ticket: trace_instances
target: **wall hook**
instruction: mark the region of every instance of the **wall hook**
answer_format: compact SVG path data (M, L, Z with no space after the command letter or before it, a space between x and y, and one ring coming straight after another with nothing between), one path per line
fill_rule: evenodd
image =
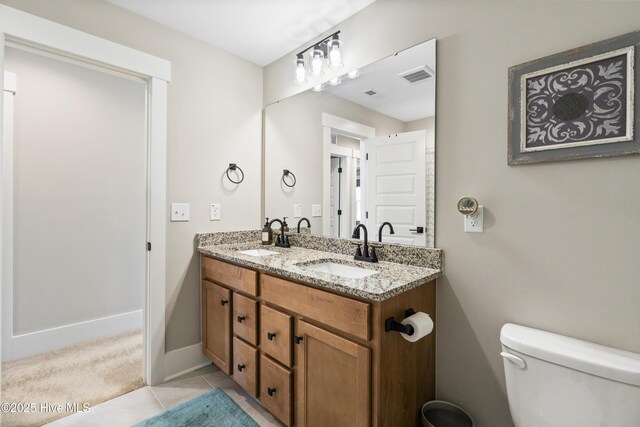
M282 178L282 182L288 187L293 188L296 184L297 181L295 175L289 170L284 168ZM285 179L285 177L292 177L292 184L287 183Z
M226 175L229 180L230 181L235 184L240 184L244 179L244 173L241 168L234 163L230 163L228 168L226 171ZM229 175L229 170L234 171L238 170L240 172L241 176L241 177L238 181L234 181Z

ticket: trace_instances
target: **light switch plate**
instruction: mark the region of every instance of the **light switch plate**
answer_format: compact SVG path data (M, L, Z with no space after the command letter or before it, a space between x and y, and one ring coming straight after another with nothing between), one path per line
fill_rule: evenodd
M468 233L483 233L483 206L478 206L476 213L471 215L464 215L464 231Z
M220 221L221 219L221 204L217 203L218 204L211 204L210 207L210 220L213 221Z
M313 204L312 207L312 217L321 217L321 213L322 209L321 208L321 204Z
M171 221L175 222L178 221L189 221L190 217L190 207L189 203L171 203Z
M300 204L294 204L294 218L301 218L302 216L302 205Z

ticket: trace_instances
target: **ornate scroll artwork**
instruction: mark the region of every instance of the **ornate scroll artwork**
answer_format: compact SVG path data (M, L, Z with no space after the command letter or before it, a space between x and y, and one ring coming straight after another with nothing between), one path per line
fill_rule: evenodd
M638 117L634 101L634 88L637 56L636 47L640 42L640 31L509 68L509 165L584 158L616 156L640 152L640 143L635 131Z

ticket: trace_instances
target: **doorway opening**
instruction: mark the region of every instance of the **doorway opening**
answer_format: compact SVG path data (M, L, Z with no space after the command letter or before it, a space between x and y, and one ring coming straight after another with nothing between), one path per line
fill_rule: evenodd
M171 63L165 60L29 14L0 4L0 69L5 70L5 51L10 48L34 52L46 57L55 57L65 62L104 72L136 79L144 85L144 112L143 121L146 170L144 202L145 216L143 253L144 265L141 318L143 343L141 376L144 383L153 385L164 381L165 280L166 210L166 124L167 84L171 78ZM8 114L4 114L0 123L2 138L0 153L0 246L0 286L3 306L1 327L3 339L13 338L14 314L5 309L8 300L13 307L14 263L14 186L21 184L14 182L14 150L12 129L5 125ZM8 111L7 105L20 90L5 91L5 80L1 79L0 95L4 112ZM31 319L21 318L14 324L27 333L17 335L31 336L28 329L34 326ZM24 342L14 348L3 342L2 351L18 352ZM49 207L45 206L37 213L46 219ZM80 127L91 125L78 119L73 125ZM48 176L39 179L43 186L49 185ZM99 242L95 241L93 245L83 248L90 253ZM87 322L80 321L72 324L81 327ZM28 243L35 246L41 243L37 239ZM92 155L98 157L103 153L97 150ZM36 266L39 260L35 258L32 261ZM7 292L13 298L6 298ZM44 330L52 331L55 327Z
M12 164L12 223L9 252L12 283L4 289L3 304L2 391L8 401L34 401L61 404L96 404L143 386L143 302L146 268L147 216L146 207L147 176L146 111L146 88L143 79L87 67L29 49L7 46L5 50L5 69L14 89L5 94L4 126ZM63 415L34 411L28 414L4 414L5 422L41 424Z

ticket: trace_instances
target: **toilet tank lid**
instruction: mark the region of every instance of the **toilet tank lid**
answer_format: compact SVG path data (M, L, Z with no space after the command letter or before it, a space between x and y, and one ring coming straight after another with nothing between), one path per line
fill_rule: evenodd
M500 338L503 345L511 349L529 356L590 374L632 385L640 386L640 354L601 345L523 326L508 323L504 325L501 331Z

